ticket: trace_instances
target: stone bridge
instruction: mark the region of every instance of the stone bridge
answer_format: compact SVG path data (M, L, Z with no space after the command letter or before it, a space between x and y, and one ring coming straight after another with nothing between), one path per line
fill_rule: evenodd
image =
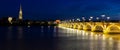
M62 23L58 25L63 27L75 29L84 30L97 32L112 33L120 33L120 23L118 22L67 22L69 23L66 22L64 23Z

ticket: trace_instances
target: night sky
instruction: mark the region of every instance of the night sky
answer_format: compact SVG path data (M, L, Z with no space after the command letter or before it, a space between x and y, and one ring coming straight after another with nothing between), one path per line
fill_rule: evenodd
M93 17L99 16L100 18L100 15L105 14L107 15L105 16L110 16L112 20L113 19L116 19L116 17L119 21L120 17L120 0L1 0L0 3L0 17L5 17L10 16L15 17L17 18L18 16L20 4L21 3L23 11L23 18L26 19L42 20L43 19L47 20L50 19L68 19L77 18L81 18L81 16L85 16L87 18L90 16L95 16Z

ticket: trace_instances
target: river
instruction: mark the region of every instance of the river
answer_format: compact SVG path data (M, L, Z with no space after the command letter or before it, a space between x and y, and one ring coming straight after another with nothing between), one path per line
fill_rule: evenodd
M120 50L120 34L105 34L101 32L95 32L80 30L73 29L61 27L53 26L0 26L0 50Z

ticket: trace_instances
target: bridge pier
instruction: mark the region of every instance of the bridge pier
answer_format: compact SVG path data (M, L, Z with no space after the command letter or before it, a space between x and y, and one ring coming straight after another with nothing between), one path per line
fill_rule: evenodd
M78 28L78 30L83 30L83 26L79 25Z

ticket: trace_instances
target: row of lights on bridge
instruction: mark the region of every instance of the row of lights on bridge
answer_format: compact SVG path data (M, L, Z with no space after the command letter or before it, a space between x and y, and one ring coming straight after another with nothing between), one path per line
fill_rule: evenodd
M81 21L81 19L79 18L76 19L68 20L65 21L71 21L69 22L74 21L72 22L77 21ZM110 19L110 17L106 17L107 16L105 15L101 15L103 21L105 17L107 18L108 21ZM95 17L91 16L91 17L87 20L92 21L92 19ZM85 21L86 21L85 17L82 17L82 20ZM99 20L101 18L97 17L96 16L96 20Z

